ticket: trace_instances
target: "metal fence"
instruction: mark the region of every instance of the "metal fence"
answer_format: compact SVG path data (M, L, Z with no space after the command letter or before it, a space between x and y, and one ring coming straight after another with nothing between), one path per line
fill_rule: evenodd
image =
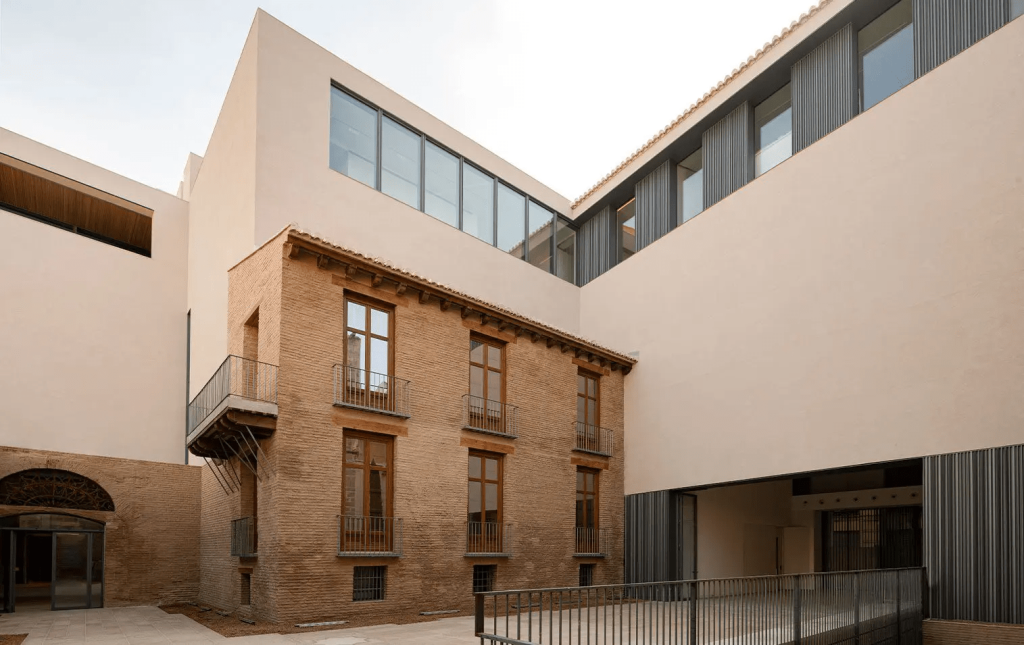
M273 403L277 403L277 366L231 355L227 357L188 407L188 435L201 424L228 396L233 395L248 399Z
M744 578L476 593L475 628L482 643L540 644L677 645L759 645L920 644L923 618L927 616L924 569L911 569L790 575Z
M368 555L387 556L398 556L402 555L403 539L403 521L397 518L364 516L338 516L338 556L364 556Z
M514 438L518 437L518 408L512 405L467 394L463 398L463 427L467 429Z
M334 405L366 410L407 418L411 416L410 395L411 385L409 381L394 376L343 365L337 363L334 367Z
M253 517L245 517L236 519L231 522L231 555L239 557L251 557L257 555L257 538L255 521Z
M606 555L607 529L576 527L575 532L575 555Z
M467 522L466 539L466 554L481 556L487 555L498 556L510 556L512 551L512 524L505 524L494 522Z
M608 456L612 456L614 447L614 436L611 430L597 426L580 422L576 422L576 431L575 450Z

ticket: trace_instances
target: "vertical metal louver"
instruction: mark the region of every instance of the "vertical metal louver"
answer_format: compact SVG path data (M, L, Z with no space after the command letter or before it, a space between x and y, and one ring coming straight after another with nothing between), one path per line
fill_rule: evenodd
M928 457L924 458L924 561L931 589L931 617L941 619L1024 624L1024 445Z
M919 78L1002 26L1007 22L1009 14L1008 0L913 0L914 46L914 58L915 76Z
M666 161L638 183L635 188L636 206L636 251L640 250L669 232L673 226L673 219L672 194L674 186L672 175L672 165L670 161Z
M857 38L851 24L848 24L792 66L793 153L800 151L844 124L856 115L858 107L857 76Z
M654 582L674 580L674 543L672 530L674 526L670 491L658 491L625 496L625 566L624 570L626 583Z
M705 209L710 207L750 181L753 175L753 110L749 103L745 102L702 134L704 180L704 203Z
M610 207L605 207L589 220L581 225L577 234L577 269L578 285L582 286L610 269L613 264L613 222L614 214Z

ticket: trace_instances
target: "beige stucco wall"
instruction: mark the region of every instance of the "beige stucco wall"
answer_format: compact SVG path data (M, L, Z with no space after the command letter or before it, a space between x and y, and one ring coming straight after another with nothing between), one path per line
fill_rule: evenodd
M290 222L336 243L388 261L469 294L570 331L578 329L578 290L573 286L329 168L329 132L330 86L333 79L519 188L566 214L569 201L262 11L256 18L259 46L256 168L255 243L260 244ZM200 174L200 183L210 161L208 157Z
M640 362L626 380L626 493L751 478L1024 442L1024 183L1024 74L1024 21L1017 20L748 185L581 290L581 333L625 350L639 350Z
M13 447L176 463L183 462L188 205L175 197L137 183L0 128L0 152L15 157L152 209L154 216L151 259L1 210L0 237L5 244L0 259L0 365L0 404L4 411L0 431L0 445Z

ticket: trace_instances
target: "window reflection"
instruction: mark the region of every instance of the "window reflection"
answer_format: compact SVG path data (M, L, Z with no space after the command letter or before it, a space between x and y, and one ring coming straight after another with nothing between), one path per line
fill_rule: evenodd
M792 117L790 88L788 84L755 108L755 176L759 176L792 156Z
M566 224L560 220L557 220L556 257L556 272L559 277L575 285L575 269L576 237L575 231Z
M399 200L414 208L419 208L420 200L420 157L421 139L419 135L385 116L382 126L382 157L381 188L382 192Z
M463 195L462 230L489 244L494 244L494 179L473 167L468 165L463 165Z
M545 208L531 201L529 205L529 257L529 262L535 266L550 272L551 266L551 245L553 230L554 214Z
M497 244L500 249L520 259L525 257L524 235L526 227L526 198L521 194L500 183L498 183L498 227Z
M632 256L636 251L636 232L635 209L635 198L617 210L617 230L619 241L619 248L620 252L619 259L620 262Z
M458 227L459 181L459 159L445 151L431 142L427 142L425 150L425 197L424 212L429 215L454 227Z
M331 168L372 187L376 187L377 121L378 111L332 86L331 93L330 155L329 163Z
M702 150L698 149L679 164L677 172L678 184L679 224L684 223L703 211L703 183Z
M861 109L867 110L914 80L913 49L913 13L911 0L902 0L858 33L861 74Z

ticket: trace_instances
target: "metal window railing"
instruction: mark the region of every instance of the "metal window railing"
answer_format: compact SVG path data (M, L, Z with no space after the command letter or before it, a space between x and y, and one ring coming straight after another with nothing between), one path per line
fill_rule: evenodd
M372 411L406 418L410 417L410 382L391 375L378 373L337 363L334 367L334 405Z
M257 538L255 521L253 517L245 517L237 519L231 521L231 555L239 557L253 557L257 555Z
M466 535L466 555L473 555L510 556L512 552L512 524L505 524L494 522L467 522Z
M512 405L467 394L463 396L463 428L471 430L513 438L518 438L518 408Z
M584 555L599 556L603 556L607 554L607 529L579 527L575 527L575 549L574 554L578 556Z
M490 592L475 594L475 629L482 643L503 643L559 645L573 643L709 645L713 643L742 643L752 645L871 643L920 643L923 619L927 617L927 580L923 569L906 569L774 576Z
M338 516L338 556L343 557L376 556L401 556L403 544L403 524L402 519L386 517L360 516L346 516Z
M581 422L576 422L575 450L590 453L608 456L612 456L614 448L614 435L612 430Z
M201 424L227 397L233 395L252 400L277 403L277 366L231 355L227 357L199 393L188 406L188 435Z

